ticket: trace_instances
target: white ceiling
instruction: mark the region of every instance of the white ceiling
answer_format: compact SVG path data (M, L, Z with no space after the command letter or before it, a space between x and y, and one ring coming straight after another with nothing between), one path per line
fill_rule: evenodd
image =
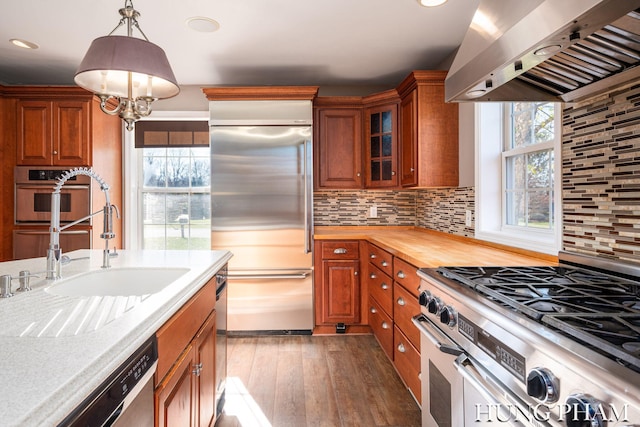
M479 0L450 0L442 6L431 8L421 7L417 0L175 0L134 0L133 5L140 13L139 23L146 36L164 49L180 85L202 87L221 85L317 85L323 87L369 87L394 88L411 70L441 68L463 39ZM3 0L0 9L0 85L71 85L76 68L93 39L106 35L116 26L120 18L118 11L124 4L124 0ZM209 16L220 23L220 29L212 33L199 33L187 28L185 21L192 16ZM19 49L8 42L12 38L21 38L40 45L38 50ZM122 27L115 34L126 35Z

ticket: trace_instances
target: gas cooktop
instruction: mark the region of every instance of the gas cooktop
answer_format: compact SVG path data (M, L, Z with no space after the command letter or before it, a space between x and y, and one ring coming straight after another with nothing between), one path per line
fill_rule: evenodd
M598 271L570 266L544 266L540 267L443 267L436 269L440 275L473 289L495 303L527 316L576 340L584 342L594 349L635 370L640 372L640 282Z

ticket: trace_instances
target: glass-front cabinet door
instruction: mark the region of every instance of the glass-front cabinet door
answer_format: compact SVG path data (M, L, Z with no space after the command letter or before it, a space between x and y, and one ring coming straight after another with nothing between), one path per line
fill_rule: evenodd
M366 187L370 188L391 187L396 187L398 184L397 173L397 104L365 109L367 121L366 127L367 135L365 143L366 151L366 158L365 162L366 174Z

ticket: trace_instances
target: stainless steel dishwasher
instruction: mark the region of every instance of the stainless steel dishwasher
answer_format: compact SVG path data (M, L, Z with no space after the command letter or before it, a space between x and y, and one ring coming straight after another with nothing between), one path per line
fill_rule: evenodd
M83 426L117 427L134 426L138 427L149 426L154 426L153 377L157 364L157 343L154 335L134 352L135 353L117 369L88 397L57 426L72 426L76 427Z

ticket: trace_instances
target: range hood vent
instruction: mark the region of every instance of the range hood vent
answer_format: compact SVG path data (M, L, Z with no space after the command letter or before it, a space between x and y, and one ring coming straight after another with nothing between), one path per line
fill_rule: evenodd
M445 82L445 98L447 102L478 101L540 101L573 102L640 79L640 0L529 0L525 1L503 0L481 0L473 20L452 64Z

